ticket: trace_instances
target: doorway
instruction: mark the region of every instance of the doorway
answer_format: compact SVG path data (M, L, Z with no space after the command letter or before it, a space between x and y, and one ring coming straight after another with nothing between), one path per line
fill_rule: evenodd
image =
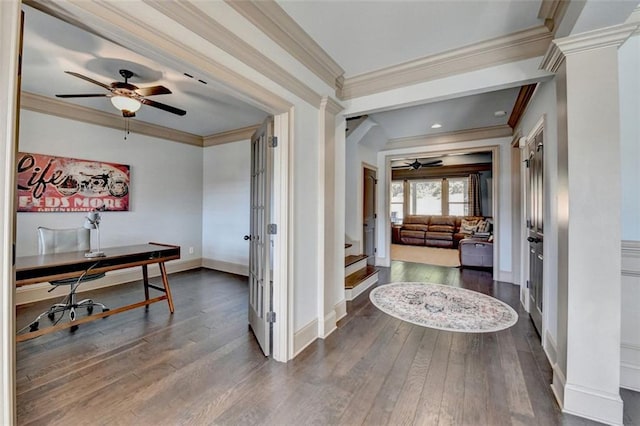
M525 163L527 172L526 181L526 192L528 196L526 202L526 232L528 244L529 262L527 285L529 289L529 315L539 335L542 336L543 290L543 267L544 263L543 242L544 222L543 211L544 189L544 166L543 143L544 135L543 128L541 125L527 142L526 150L527 156Z
M363 169L363 252L367 257L367 265L375 266L376 246L376 221L377 217L376 210L377 171L375 169L365 165Z

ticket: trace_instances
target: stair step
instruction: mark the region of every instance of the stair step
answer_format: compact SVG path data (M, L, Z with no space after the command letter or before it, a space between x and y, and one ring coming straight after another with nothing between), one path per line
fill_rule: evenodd
M361 254L363 255L350 255L345 257L345 267L348 267L362 260L367 258L369 256Z
M345 279L345 289L352 289L369 278L378 272L378 269L373 266L367 265L366 267L359 270L349 275Z

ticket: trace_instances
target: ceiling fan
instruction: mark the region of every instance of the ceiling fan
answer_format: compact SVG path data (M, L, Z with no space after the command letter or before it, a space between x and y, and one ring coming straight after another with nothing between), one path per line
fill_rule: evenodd
M413 161L415 162L410 163L406 163L405 162L406 166L395 166L391 168L394 169L404 169L417 170L423 167L437 167L442 166L442 160L436 160L428 162L422 163L417 159Z
M113 82L108 85L95 80L81 74L70 71L64 71L66 73L104 88L111 93L101 94L56 94L56 97L63 98L104 97L110 97L113 105L122 112L123 117L127 118L131 117L135 117L135 112L140 108L142 104L157 108L177 115L184 116L187 111L145 98L149 96L168 94L172 93L169 89L163 86L153 86L140 88L127 82L135 74L127 69L122 69L118 71L124 79L124 82L117 81Z

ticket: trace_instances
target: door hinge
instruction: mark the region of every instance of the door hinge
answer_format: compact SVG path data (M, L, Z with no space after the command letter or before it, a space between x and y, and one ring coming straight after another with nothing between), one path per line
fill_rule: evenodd
M272 235L276 235L277 233L277 224L268 224L267 227L267 234Z
M266 313L266 319L268 323L275 323L276 321L276 313L272 311Z
M524 162L526 166L526 168L529 168L530 166L530 159L526 159L525 161L524 159Z
M529 289L530 287L530 280L526 280L526 288Z
M269 147L270 147L274 148L278 146L278 137L276 136L270 136L269 139Z
M377 215L378 214L374 213L374 219L377 219Z
M374 248L373 252L374 250L374 254L377 254L377 248Z

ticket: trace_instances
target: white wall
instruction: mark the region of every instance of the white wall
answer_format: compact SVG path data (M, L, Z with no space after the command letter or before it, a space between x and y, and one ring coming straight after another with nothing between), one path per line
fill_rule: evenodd
M544 141L544 243L544 264L543 279L544 283L543 298L543 346L552 359L556 351L558 316L557 318L558 303L557 299L558 285L558 234L557 195L560 190L558 186L558 159L557 154L558 148L556 102L556 88L555 79L550 81L539 84L520 122L519 129L524 137L530 133L541 118L545 116ZM523 269L523 282L528 275L528 271ZM527 256L528 250L523 249L522 253ZM526 292L524 285L520 290ZM523 241L523 247L527 243ZM552 363L557 360L551 359Z
M153 241L181 245L182 260L201 258L202 234L202 148L131 133L125 141L121 131L29 111L21 110L19 151L126 164L130 166L130 212L103 212L101 226L101 247L129 245ZM36 227L41 226L64 228L82 226L85 213L17 213L17 256L37 254ZM188 254L189 246L194 248L194 254Z
M640 191L638 187L640 180L640 78L640 36L633 36L619 50L620 113L621 117L621 161L622 195L621 217L622 225L622 300L621 313L622 317L621 332L621 372L620 376L621 386L640 391L640 319L640 257Z
M203 265L216 269L239 274L248 275L249 252L249 242L244 240L244 236L250 233L250 189L251 144L248 140L203 148L203 182L202 243Z

